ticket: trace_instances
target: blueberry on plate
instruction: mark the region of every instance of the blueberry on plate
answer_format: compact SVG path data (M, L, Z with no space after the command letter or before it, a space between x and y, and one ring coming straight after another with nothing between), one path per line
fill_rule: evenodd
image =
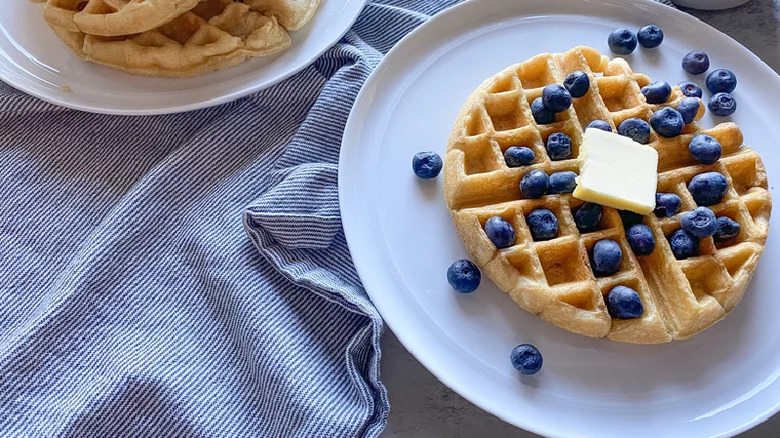
M541 354L535 346L528 344L521 344L511 350L510 359L513 367L522 374L527 375L532 375L537 373L542 367L543 363L543 359Z
M492 216L486 222L484 228L486 234L493 244L499 249L508 247L515 243L515 232L511 224L501 217L499 216Z
M671 94L671 87L669 83L665 81L655 81L641 88L641 93L645 96L647 103L654 104L658 104L665 103L669 98Z
M698 98L692 97L684 97L678 105L677 110L681 115L685 124L689 124L694 121L700 107L700 102Z
M527 222L534 241L543 241L552 239L558 236L558 221L556 216L549 210L544 208L540 208L532 211L527 217Z
M551 84L544 87L542 91L542 100L545 107L554 113L558 113L567 110L571 105L572 96L563 86L556 84Z
M706 79L706 86L712 94L722 92L729 93L733 92L737 85L737 79L733 72L727 69L717 69L709 73Z
M590 85L589 79L586 73L580 70L576 70L568 75L564 80L563 84L567 91L570 93L571 97L578 98L584 96L588 92Z
M705 238L713 235L718 230L718 223L715 215L712 210L706 207L698 207L692 211L681 214L680 221L682 229L688 233L698 238Z
M657 217L669 217L675 215L680 210L681 204L681 200L679 196L673 193L656 193L656 206L654 211Z
M720 92L713 95L708 103L708 107L711 113L717 116L723 117L729 116L735 112L737 107L737 102L731 94L723 92Z
M618 210L618 212L625 229L627 229L636 224L641 224L643 221L643 216L637 213L631 211L625 210Z
M637 37L639 45L645 48L654 48L659 46L662 42L664 38L664 35L661 29L657 25L652 24L641 27L637 33Z
M572 193L576 187L576 174L572 171L562 171L553 173L549 177L550 186L548 191L552 194L557 194Z
M447 270L447 279L451 286L457 291L461 293L470 293L477 289L481 280L481 274L477 266L472 262L464 258L453 263Z
M548 155L552 161L557 161L567 159L571 157L572 151L572 143L569 136L561 132L557 132L552 134L548 137L546 147Z
M667 138L671 138L677 136L683 131L684 121L680 112L670 107L665 107L653 113L650 119L650 123L653 129L661 136Z
M634 289L620 285L611 289L607 296L607 306L610 316L617 319L633 319L641 317L643 313L643 306L639 295Z
M681 260L686 259L689 257L697 256L699 253L699 241L696 237L689 234L683 230L677 230L670 236L669 241L671 249L676 259Z
M598 129L609 132L612 132L612 128L608 122L601 120L594 120L588 124L586 128L593 128Z
M692 51L685 55L682 60L682 68L687 72L691 74L696 75L703 73L710 67L710 62L707 53L700 51Z
M725 216L717 217L718 228L713 237L715 241L720 242L727 241L737 237L741 233L741 228L740 224L730 218Z
M523 176L520 183L520 188L521 192L525 198L534 199L540 198L546 193L549 188L549 176L543 171L538 169L530 172Z
M637 45L637 38L635 34L628 29L620 28L611 33L608 37L608 43L610 50L614 53L622 55L627 55L633 52Z
M706 134L696 134L691 140L688 147L691 154L696 160L704 164L713 164L721 157L722 149L718 140L711 136Z
M619 271L622 257L622 251L618 243L613 240L607 239L597 241L593 248L592 258L594 271L597 275L602 276L611 275Z
M620 123L618 127L618 134L629 137L636 142L642 144L647 144L649 140L651 132L650 126L644 120L637 118L629 118Z
M420 152L414 155L412 163L412 167L415 174L419 177L425 179L432 179L439 175L440 171L442 170L443 164L442 158L434 152L430 151L423 152Z
M701 88L695 83L690 81L684 81L679 83L679 87L681 91L685 96L692 97L696 97L700 98L703 96L703 92Z
M717 172L707 172L695 175L688 185L688 189L698 206L710 206L720 203L728 189L728 185L725 176Z
M531 164L535 158L535 154L530 148L522 146L510 146L504 153L504 158L508 167L513 168Z
M645 256L651 254L655 248L655 238L649 226L642 224L637 224L630 227L627 233L627 237L629 244L636 255Z
M555 113L545 107L541 97L538 97L532 102L531 107L532 114L536 123L539 124L549 124L555 122Z
M585 232L595 230L601 220L603 213L603 208L601 205L594 203L587 202L579 208L575 213L574 218L576 226L581 232Z

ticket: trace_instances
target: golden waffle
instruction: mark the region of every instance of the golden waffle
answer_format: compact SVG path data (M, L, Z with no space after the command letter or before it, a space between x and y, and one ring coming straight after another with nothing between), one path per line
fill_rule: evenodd
M686 185L696 174L714 170L726 176L730 189L721 203L710 207L717 216L727 215L741 225L741 234L731 241L715 243L712 238L701 239L699 256L676 261L666 237L679 229L679 214L669 218L658 218L653 214L642 217L655 236L656 248L650 256L635 256L625 236L624 225L617 210L606 207L597 231L582 233L576 228L572 213L584 203L568 195L547 195L539 199L524 199L519 189L520 178L531 170L541 169L549 173L568 170L578 173L577 155L585 125L596 119L607 121L614 128L630 116L649 121L649 116L661 106L676 106L683 95L675 86L669 101L661 105L648 105L639 88L651 82L647 76L633 73L624 59L610 60L589 47L578 47L562 54L542 54L510 67L483 82L469 98L457 118L444 161L444 188L447 204L463 242L482 271L523 308L564 329L589 336L633 343L659 343L690 337L723 318L739 303L762 253L768 232L771 203L764 166L758 154L742 144L742 133L734 123L724 123L706 131L695 122L686 126L682 135L667 140L652 132L649 145L659 151L658 192L676 193L682 200L681 213L697 207ZM559 83L575 69L588 73L591 87L585 96L573 99L572 107L557 115L554 124L536 125L529 104L541 95L544 85ZM604 296L616 285L629 286L639 293L645 312L640 318L631 320L612 319L606 308ZM595 277L588 257L597 240L610 239L618 242L624 254L619 272L608 277ZM557 239L533 242L525 216L541 206L556 214L560 229ZM713 136L722 144L723 157L713 165L697 164L686 148L693 134L702 132ZM498 251L482 229L487 219L498 214L515 227L515 245ZM544 146L549 134L562 131L572 138L572 160L550 161ZM508 169L502 153L513 145L528 146L537 156L533 165ZM704 112L701 104L697 121Z
M319 4L320 0L243 0L255 10L261 10L276 16L280 24L290 31L298 30L306 24L313 16Z

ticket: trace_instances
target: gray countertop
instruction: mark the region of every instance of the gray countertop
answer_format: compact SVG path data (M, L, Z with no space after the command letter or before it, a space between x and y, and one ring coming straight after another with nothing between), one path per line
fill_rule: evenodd
M533 434L520 430L479 409L442 384L408 353L388 329L383 342L382 377L388 389L391 407L388 425L384 437L442 438L473 437L537 437ZM740 7L723 11L703 11L685 10L731 36L759 56L776 71L780 72L780 0L753 0ZM746 438L772 437L780 436L780 415L740 436Z

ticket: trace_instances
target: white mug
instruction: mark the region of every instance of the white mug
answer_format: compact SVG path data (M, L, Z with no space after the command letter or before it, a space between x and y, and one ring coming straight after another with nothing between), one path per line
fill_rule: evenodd
M706 10L718 10L732 8L746 3L751 0L672 0L676 5L695 9Z

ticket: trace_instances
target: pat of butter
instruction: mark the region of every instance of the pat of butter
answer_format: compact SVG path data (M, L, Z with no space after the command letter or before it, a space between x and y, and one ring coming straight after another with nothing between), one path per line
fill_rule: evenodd
M579 155L580 170L573 196L579 199L618 209L627 210L644 215L651 213L655 207L655 196L657 185L658 154L655 148L637 143L627 137L593 128L589 128L585 131Z

